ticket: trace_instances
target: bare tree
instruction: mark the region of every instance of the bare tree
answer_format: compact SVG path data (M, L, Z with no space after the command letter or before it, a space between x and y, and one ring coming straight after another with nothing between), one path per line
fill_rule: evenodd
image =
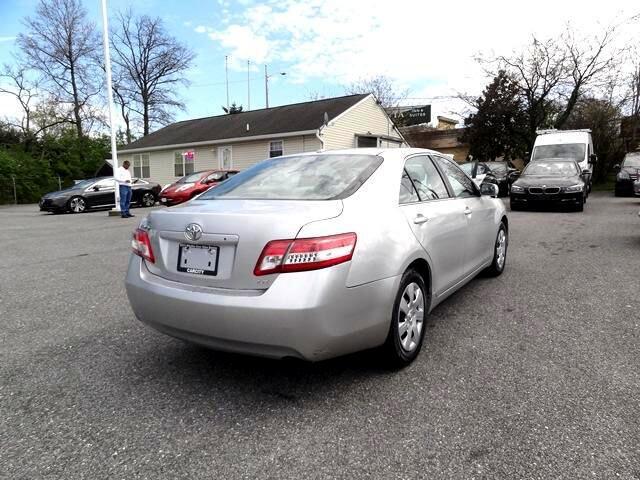
M566 63L565 68L568 74L567 90L568 96L563 110L556 119L554 126L558 128L562 127L570 116L573 109L586 88L598 83L607 84L606 76L615 72L615 68L622 55L621 50L613 49L611 43L615 36L616 26L610 26L600 37L588 38L576 38L575 34L569 29L563 40L566 53Z
M398 106L401 102L407 98L408 94L408 90L400 90L390 78L383 75L361 79L345 87L345 93L350 94L354 94L373 93L380 105L385 108L394 107Z
M566 32L557 38L541 39L533 37L532 42L524 51L508 56L501 56L488 60L480 59L489 75L495 76L497 71L504 70L518 85L528 123L529 145L533 143L538 128L545 127L561 128L569 118L578 101L588 90L592 96L596 90L606 90L615 74L621 52L613 47L617 25L607 28L601 36L591 38L577 37L569 26Z
M176 95L177 87L189 85L184 73L191 65L194 58L193 52L166 33L161 19L147 16L134 16L130 10L118 15L118 24L112 35L113 60L117 75L121 80L117 96L122 107L138 114L142 117L143 136L149 134L151 126L155 124L165 124L173 120L173 109L185 107Z
M5 123L10 126L18 129L24 136L27 142L38 136L42 132L56 125L67 122L68 114L61 117L43 119L42 112L44 105L39 89L38 82L30 79L27 71L24 66L12 67L6 64L3 70L0 74L0 78L5 78L8 82L4 86L0 85L0 93L14 97L18 103L22 111L21 117L14 119L7 119Z
M101 76L97 74L99 63L96 55L99 51L100 44L98 32L94 24L88 19L86 11L79 0L40 0L34 17L27 17L24 22L27 31L18 35L17 44L28 66L40 74L42 87L47 89L59 102L69 104L72 112L68 121L73 124L79 137L84 136L86 132L83 124L89 113L88 104L99 92L99 80Z
M529 143L533 142L536 129L548 122L554 107L554 91L567 79L566 62L566 53L554 39L541 41L534 37L528 48L524 51L511 57L503 56L498 57L493 63L498 65L498 70L504 70L515 82L524 101L524 107L527 114L530 136Z

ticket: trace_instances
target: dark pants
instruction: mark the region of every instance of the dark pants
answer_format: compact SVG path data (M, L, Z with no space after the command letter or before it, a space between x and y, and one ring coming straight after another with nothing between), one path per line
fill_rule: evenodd
M125 216L129 215L129 209L131 200L132 192L132 188L128 186L123 185L119 185L120 204L121 216Z

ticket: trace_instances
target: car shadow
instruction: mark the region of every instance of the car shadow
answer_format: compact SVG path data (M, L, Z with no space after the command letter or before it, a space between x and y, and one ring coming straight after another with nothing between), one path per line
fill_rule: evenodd
M220 404L231 404L237 407L254 405L258 402L273 402L277 404L295 403L299 406L309 406L324 401L325 395L335 396L337 391L344 395L373 378L394 377L397 372L384 366L377 351L370 350L315 363L289 358L278 360L221 352L173 339L145 342L146 348L139 351L124 382L143 383L147 388L158 389L158 393L164 390L169 382L173 386L172 390L185 399L205 393Z

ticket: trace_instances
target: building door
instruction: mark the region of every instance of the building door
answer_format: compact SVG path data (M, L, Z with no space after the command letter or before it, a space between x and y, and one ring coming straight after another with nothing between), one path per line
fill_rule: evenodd
M224 170L228 170L233 168L232 155L232 146L223 146L218 148L218 154L219 168Z

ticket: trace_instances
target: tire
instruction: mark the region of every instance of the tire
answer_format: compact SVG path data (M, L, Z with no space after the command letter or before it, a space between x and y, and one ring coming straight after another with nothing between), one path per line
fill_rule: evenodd
M86 202L84 198L79 196L74 196L68 201L67 206L68 211L72 213L84 213L87 208Z
M140 203L141 206L146 208L151 207L155 205L156 201L155 195L151 192L143 192L141 196Z
M386 365L392 368L402 368L408 366L418 355L422 347L425 333L426 318L429 307L429 298L424 280L420 274L414 270L410 269L404 273L393 306L391 323L386 341L382 347L382 351Z
M484 270L485 275L495 277L501 275L505 269L508 246L508 231L503 221L501 223L496 237L496 241L494 245L494 252L492 264Z

